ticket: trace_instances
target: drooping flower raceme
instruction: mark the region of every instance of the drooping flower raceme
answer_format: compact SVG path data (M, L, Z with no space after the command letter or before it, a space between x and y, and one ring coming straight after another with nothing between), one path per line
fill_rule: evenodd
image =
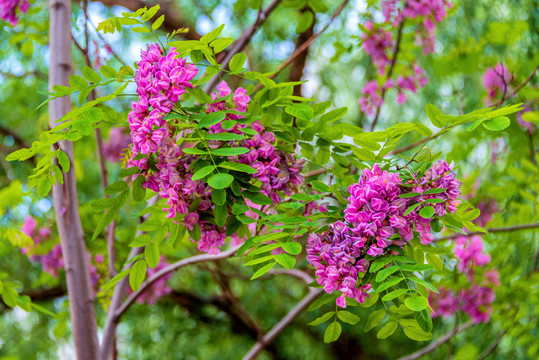
M29 7L29 3L28 0L0 0L0 16L4 21L9 21L12 26L16 26L18 22L17 13L17 9L22 13L26 13Z
M440 22L447 16L447 9L452 7L451 1L443 0L384 0L381 4L384 21L377 23L366 21L362 28L364 32L361 37L363 41L363 48L370 57L380 76L385 82L380 84L375 80L368 81L362 90L362 95L359 99L361 110L368 115L373 115L382 105L385 92L393 88L397 90L397 104L403 104L407 99L407 92L416 93L417 89L425 86L429 80L424 71L414 59L404 66L402 61L399 57L400 67L397 74L394 69L397 52L402 50L393 37L394 32L406 23L417 23L418 27L415 36L415 45L422 50L423 54L433 53L435 42L435 24Z
M304 161L275 148L276 139L273 133L265 130L259 121L252 121L244 116L250 101L245 89L239 88L233 92L224 80L217 87L217 91L211 94L212 101L207 106L204 114L187 114L178 103L187 88L193 88L191 82L199 70L194 65L186 63L185 59L177 58L178 54L173 49L166 55L157 44L152 44L142 54L135 77L139 99L134 103L128 119L131 131L132 153L130 164L138 167L145 180L143 186L156 192L166 201L164 210L167 217L182 222L198 242L198 250L216 255L224 243L226 226L210 220L214 218L216 206L213 202L212 195L213 190L206 181L205 177L193 177L198 170L206 166L216 170L216 160L219 164L224 159L210 154L216 149L241 147L239 155L223 156L228 162L248 165L247 169L251 172L250 179L261 182L260 191L276 202L295 192L304 179L300 174ZM225 118L206 126L209 130L201 130L194 121L197 116L209 115L218 111ZM166 117L171 112L180 115L182 119ZM243 177L244 181L249 182L249 178ZM223 206L228 210L226 202Z
M329 226L329 231L309 236L307 247L308 261L316 270L317 281L329 293L336 291L342 292L337 305L346 307L346 297L353 298L360 302L364 301L365 294L356 292L357 273L367 270L369 263L365 259L366 254L372 257L385 255L389 252L388 247L393 244L402 247L414 237L414 230L418 233L422 244L428 244L433 240L430 224L432 214L441 217L448 212L454 213L459 202L456 200L460 193L460 182L456 178L449 165L444 161L440 160L420 176L416 174L404 184L397 172L382 171L376 163L371 170L365 168L358 182L349 186L349 202L344 212L344 222L337 222ZM429 200L437 205L427 219L421 209L430 205ZM370 287L369 283L361 286Z
M461 289L457 292L450 289L440 288L440 294L431 293L429 297L429 301L434 311L433 316L441 316L448 317L460 310L468 314L475 324L481 322L488 323L492 309L492 304L495 299L494 287L500 285L499 275L496 269L477 274L476 269L486 265L490 262L491 258L488 254L483 252L483 244L480 236L473 236L469 239L464 236L457 239L454 254L458 261L457 268L467 277L469 284L467 288Z

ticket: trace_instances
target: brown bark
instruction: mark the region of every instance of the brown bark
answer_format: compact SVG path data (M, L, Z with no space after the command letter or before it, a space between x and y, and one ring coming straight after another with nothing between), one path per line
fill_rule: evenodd
M295 61L292 63L289 75L289 81L292 82L299 81L302 79L306 62L308 55L308 49L298 55ZM311 26L305 31L299 35L296 41L295 49L298 49L311 38L314 34L314 26L315 20L313 19ZM302 97L302 85L294 86L293 95ZM306 11L311 11L307 9Z
M62 146L62 150L68 155L72 164L68 173L64 174L64 185L58 184L53 187L52 191L58 231L61 243L66 272L66 276L74 343L78 360L92 360L99 359L97 336L97 330L93 296L88 268L88 262L79 212L73 161L73 143L65 142ZM50 62L49 85L52 92L52 85L60 85L69 86L69 77L71 73L71 2L67 0L50 0L49 5L50 9ZM67 113L70 109L70 97L63 97L51 101L49 105L50 126L56 126L55 121Z

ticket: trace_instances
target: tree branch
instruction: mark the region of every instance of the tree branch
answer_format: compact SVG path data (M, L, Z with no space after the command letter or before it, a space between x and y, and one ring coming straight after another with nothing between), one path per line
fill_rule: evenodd
M477 359L479 360L483 360L487 357L492 353L494 352L497 347L500 343L503 338L503 337L507 331L508 330L504 329L499 334L497 338L493 344Z
M178 261L166 267L155 273L142 284L139 290L130 295L128 299L118 308L114 314L113 320L117 322L119 319L142 293L146 290L155 282L165 275L185 266L198 263L212 261L216 261L228 258L234 256L239 248L239 246L215 255L203 254L197 255L184 259Z
M539 223L535 223L533 224L517 225L515 226L495 228L486 229L489 233L506 232L522 230L530 229L539 228ZM433 241L439 241L450 240L455 239L461 237L466 237L476 235L486 235L482 232L473 232L465 234L455 234L439 238Z
M283 331L324 291L318 288L309 288L308 294L292 309L266 334L257 342L243 358L243 360L254 360L266 346L267 346Z
M292 54L284 63L280 65L278 69L271 75L268 77L271 79L275 78L279 73L298 58L298 56L308 49L308 48L321 34L327 30L336 17L338 17L346 5L348 4L349 0L344 0L341 4L336 10L326 25L318 32L313 35L303 43L300 47L295 50ZM255 88L253 93L254 93L261 89L263 85L259 84Z
M396 44L389 70L388 69L387 79L390 79L393 73L400 49L401 42L403 29L405 21L403 19L399 25L397 37ZM381 102L376 111L375 117L372 123L370 132L374 131L376 125L380 115L382 105L385 98L386 92L387 90L383 87L381 95Z
M525 81L516 87L510 94L506 96L502 96L502 98L499 102L495 104L495 108L500 106L507 100L514 96L525 86L533 79L535 75L539 68L539 66L537 66L532 72L525 80Z
M411 354L397 359L398 360L413 360L418 359L425 355L430 353L448 341L457 334L465 330L474 325L473 321L470 321L458 327L457 327L448 333L426 347Z
M308 49L301 53L292 64L289 74L288 81L291 82L301 81L306 63L308 55ZM299 35L296 40L295 49L300 48L308 39L314 35L315 14L313 14L313 21L310 27ZM294 87L292 95L302 97L302 85L299 85ZM313 12L308 8L306 8L302 11L307 12Z
M52 191L56 220L66 271L66 278L74 343L78 360L94 360L99 359L99 349L97 337L97 329L94 305L94 298L91 286L87 254L78 206L75 172L73 164L73 145L71 141L64 141L62 149L69 157L71 164L69 172L64 174L64 185L58 183L52 187ZM50 20L49 24L50 54L49 89L54 85L69 86L69 77L72 71L71 58L71 0L50 0L49 5ZM51 127L57 126L56 121L69 111L71 106L70 97L53 99L49 104L49 117Z
M206 85L204 89L205 92L210 92L217 84L224 70L228 69L229 63L233 56L242 51L247 46L255 32L262 26L273 11L282 0L274 0L266 9L258 11L257 17L254 23L243 31L243 32L234 43L229 51L223 56L218 57L218 61L222 66L222 70L215 74Z

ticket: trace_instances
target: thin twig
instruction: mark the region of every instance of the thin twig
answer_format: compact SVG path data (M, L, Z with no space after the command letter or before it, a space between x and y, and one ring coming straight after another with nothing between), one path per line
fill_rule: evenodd
M507 331L507 329L503 329L499 334L497 338L493 344L477 359L479 360L483 360L487 357L492 353L493 353L498 346L502 340L503 337Z
M257 342L243 358L243 360L252 360L256 358L265 347L266 347L300 315L301 315L306 308L324 291L318 288L309 288L308 294L292 309L265 335Z
M155 273L144 282L136 292L132 293L129 297L116 311L113 317L113 321L117 322L120 318L140 295L146 290L155 282L164 276L180 268L193 264L211 261L216 261L228 258L234 256L239 248L239 246L215 255L205 254L197 255L184 259L178 261L166 267Z
M485 229L490 233L506 232L522 230L530 229L539 228L539 223L535 223L533 224L529 224L512 226L508 227L495 228ZM478 232L473 232L465 234L455 234L439 238L433 241L439 241L450 240L455 239L461 237L466 237L476 235L486 235L482 232L476 231Z
M500 106L507 100L514 96L525 86L533 79L535 75L539 68L539 66L537 66L532 72L525 80L525 81L516 87L510 94L503 98L497 103L496 102L495 107L499 107Z
M401 39L402 41L402 34L405 21L403 19L399 25L397 37L396 44L389 70L386 79L390 79L393 73L400 49ZM374 131L376 125L380 115L382 105L385 98L386 93L387 89L383 87L381 95L381 102L376 111L375 117L372 123L370 132Z
M396 359L399 360L413 360L418 359L425 355L430 353L448 341L457 334L465 330L474 325L473 321L470 321L454 329L434 342L430 344L426 347L406 356Z
M263 335L263 330L247 311L242 306L237 298L229 287L227 283L225 283L218 272L208 266L208 264L204 264L205 269L210 272L210 274L214 280L220 288L224 296L236 310L238 314L251 329L256 333L256 337L259 338Z
M336 17L340 15L345 6L348 4L349 0L344 0L341 4L337 9L323 29L316 33L312 36L293 52L291 56L282 64L279 67L274 73L269 76L270 80L274 78L284 69L289 65L302 53L307 50L310 45L324 32L327 30ZM256 92L262 88L262 84L258 84L253 91Z
M262 26L273 11L282 0L274 0L265 10L259 9L255 22L247 28L243 32L232 46L230 51L227 52L223 59L219 58L218 61L222 66L221 71L214 75L206 85L204 90L207 92L211 91L217 84L224 70L226 70L232 57L242 51L247 46L255 32Z

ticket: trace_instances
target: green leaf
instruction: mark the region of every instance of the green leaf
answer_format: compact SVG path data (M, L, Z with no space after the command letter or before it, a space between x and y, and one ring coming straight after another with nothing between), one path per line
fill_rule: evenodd
M309 323L307 325L313 326L317 326L329 320L335 313L335 311L331 311L326 313Z
M67 154L63 151L59 149L57 152L57 154L58 162L62 168L63 172L66 173L69 171L70 167L70 160Z
M206 166L197 171L193 174L192 179L193 181L201 179L207 176L213 172L217 167L218 166L212 165L208 165L210 166Z
M200 38L200 42L207 44L214 40L215 39L220 35L224 27L224 24L223 24L211 31L206 34Z
M103 286L101 292L104 292L114 287L118 282L129 274L132 270L132 268L127 268L129 269L124 270L116 275Z
M129 188L126 182L122 180L121 180L111 184L106 187L104 193L108 195L116 194L125 190Z
M102 74L107 78L111 78L114 79L118 77L118 73L115 69L110 66L106 65L102 65L99 69Z
M203 116L201 120L198 123L198 128L202 128L205 127L207 128L220 122L226 117L225 113L221 111L217 112L213 112L209 114Z
M365 326L364 331L367 332L369 331L379 324L381 320L385 317L387 311L383 310L377 310L369 315L367 322Z
M311 120L313 117L313 108L308 105L304 104L301 104L296 103L288 105L285 108L285 112L293 116L303 120Z
M281 246L283 250L292 255L298 255L300 254L302 250L302 246L300 243L292 241L293 242L282 243Z
M342 327L341 327L340 323L339 323L335 321L330 324L327 328L324 334L324 342L326 343L330 343L337 340L339 337L342 331Z
M435 106L431 104L427 104L426 107L426 113L433 125L439 128L443 128L445 124L445 121L441 119L443 115L441 111Z
M434 188L427 190L422 193L424 194L437 194L445 192L448 189L442 188Z
M222 133L216 133L207 135L206 138L208 140L229 141L233 141L246 139L245 138L245 136L233 133L224 132Z
M435 214L435 210L434 207L430 206L427 206L420 209L419 214L422 217L426 219L430 219Z
M72 74L69 78L69 82L70 86L76 89L80 89L88 86L88 82L83 78L75 74Z
M439 293L439 291L431 284L421 279L413 277L408 277L407 279L415 282L436 293Z
M405 216L409 214L413 211L418 207L422 204L421 203L418 203L414 204L407 208L407 209L404 213L403 215Z
M409 297L405 299L405 304L410 310L419 311L423 310L424 309L428 306L428 301L426 298L419 296L415 296L413 297Z
M397 322L395 321L391 321L386 324L378 331L377 336L378 339L385 339L390 336L394 333L398 326Z
M282 253L275 256L275 261L284 267L288 269L291 269L295 266L296 260L293 255Z
M147 21L151 19L158 11L160 9L160 5L155 5L149 9L141 16L141 20L143 21Z
M350 324L353 325L357 324L360 321L360 317L348 311L343 310L339 310L337 313L338 318L342 321Z
M317 299L308 307L308 311L310 312L315 310L326 304L331 301L336 299L336 295L332 294L323 294L322 296Z
M273 201L267 196L261 193L257 193L248 191L245 191L241 194L246 198L253 202L254 204L259 205L269 205L273 204Z
M423 264L405 264L401 265L401 270L404 271L408 271L412 272L417 271L424 271L431 270L433 267L431 265Z
M222 227L225 225L228 218L228 209L226 205L216 205L214 209L214 215L215 221L217 226Z
M394 265L379 271L376 276L376 282L380 282L386 279L386 278L394 273L399 270L399 266L398 265Z
M382 257L384 258L377 259L370 265L369 270L370 273L374 273L376 272L386 265L392 262L392 258L388 257Z
M219 173L212 176L208 179L208 183L212 188L217 189L224 189L230 186L234 180L234 178L232 175L223 173Z
M257 278L263 275L269 271L269 270L277 263L273 262L264 266L254 273L254 274L250 279L252 280Z
M156 268L156 267L159 263L159 258L160 254L159 250L159 246L156 241L153 241L147 245L144 252L144 255L147 263L150 268Z
M427 341L432 339L432 334L430 333L425 332L422 330L409 327L404 327L403 329L406 336L411 339L417 341Z
M234 39L232 38L221 38L214 40L210 45L214 50L215 53L218 53L224 50L232 43Z
M91 83L100 83L102 79L100 75L95 71L87 66L86 66L82 69L82 73L85 79L89 81Z
M74 130L78 130L82 135L89 135L93 128L93 124L101 120L103 116L103 113L101 109L93 107L86 109L82 111L78 117L73 120L72 126Z
M118 201L116 199L106 198L102 198L104 199L99 199L92 202L91 205L93 211L96 212L102 212L107 209L115 205Z
M226 190L220 189L213 189L211 195L213 203L218 206L223 205L226 203Z
M212 151L212 154L218 156L236 156L244 154L249 152L250 150L246 148L242 147L232 147L228 148L219 148L215 150Z
M137 202L143 201L145 197L146 193L146 188L142 188L144 187L142 186L145 181L145 180L144 176L139 175L134 181L132 187L132 192L133 200Z
M304 11L300 16L298 20L298 24L296 28L296 34L300 34L304 32L312 25L314 18L313 13L309 11Z
M384 296L382 298L383 301L390 301L404 294L409 290L407 289L398 289L390 292Z
M376 291L379 293L380 293L397 284L404 280L402 277L393 277L388 280L377 287Z
M330 123L338 120L344 116L347 112L348 109L346 107L342 107L342 108L335 109L328 112L320 117L320 121L326 123Z
M231 170L243 172L251 174L255 174L259 171L257 170L252 167L248 165L239 163L231 162L224 162L219 164L219 167L224 168Z
M164 21L165 17L166 16L162 15L156 20L155 20L151 27L154 31L158 29L162 24Z
M426 332L431 332L433 328L433 325L432 318L428 309L424 309L424 310L417 312L415 312L415 318L417 321L422 330Z
M147 270L146 262L143 260L137 260L133 266L131 271L129 275L129 282L132 289L132 290L136 292L140 287L146 275L146 268Z
M132 241L129 244L130 247L139 247L146 246L151 240L150 236L148 234L144 233L137 237Z
M186 154L203 155L208 154L208 152L200 149L194 148L186 148L181 150Z
M426 259L428 263L438 270L443 270L444 266L442 261L438 256L434 254L433 254L430 253L426 254Z
M236 73L240 72L242 70L245 63L247 59L247 56L243 53L239 53L235 55L234 55L230 61L229 64L229 68L231 72Z
M510 120L509 118L505 116L501 116L490 120L484 121L482 124L485 129L492 131L501 131L505 129L510 126Z

